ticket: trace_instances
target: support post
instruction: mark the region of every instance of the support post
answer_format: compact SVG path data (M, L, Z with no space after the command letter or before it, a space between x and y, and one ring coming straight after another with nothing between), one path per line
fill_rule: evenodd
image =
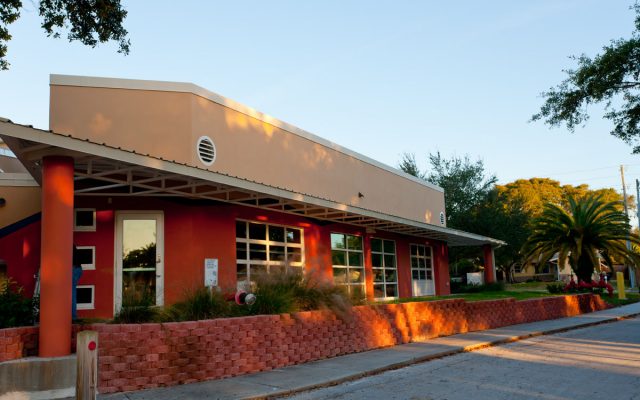
M448 295L451 293L450 282L449 265L448 244L441 242L434 245L432 248L434 252L433 256L434 266L435 292L436 295Z
M71 350L72 262L73 230L74 164L72 157L48 156L43 159L42 174L42 209L41 230L40 314L39 355L43 357L56 357L69 355Z
M492 283L496 281L496 276L494 254L493 249L491 245L485 244L483 247L484 269L484 279L485 283Z
M98 356L98 332L94 331L80 331L77 336L77 369L76 400L96 400L98 380L97 382Z

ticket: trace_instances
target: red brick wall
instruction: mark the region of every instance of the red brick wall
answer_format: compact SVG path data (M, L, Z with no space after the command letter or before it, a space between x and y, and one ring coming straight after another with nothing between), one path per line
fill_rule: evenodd
M603 309L607 306L598 296L582 295L545 298L521 301L511 299L468 303L459 299L441 301L355 307L348 319L340 319L328 312L317 311L268 316L259 316L177 323L126 325L97 324L85 328L97 330L100 334L99 385L101 393L133 390L222 378L288 366L305 362L409 342L415 340L536 321L571 316Z
M329 312L320 311L199 321L195 322L135 324L128 325L96 324L79 327L75 326L73 331L88 329L99 331L99 387L101 393L126 391L222 378L283 367L300 363L424 339L535 321L560 318L605 309L606 305L599 296L586 295L549 297L522 301L510 299L476 302L467 302L461 299L425 302L354 307L351 314L342 319ZM37 342L37 327L0 330L0 361L35 354Z
M22 358L37 355L38 341L38 327L22 327L16 328L0 329L0 362Z

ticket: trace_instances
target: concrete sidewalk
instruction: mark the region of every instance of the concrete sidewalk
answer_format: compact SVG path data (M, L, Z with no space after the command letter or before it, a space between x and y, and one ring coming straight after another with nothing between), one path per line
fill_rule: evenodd
M413 343L322 360L275 370L231 378L163 388L101 396L98 398L114 400L135 399L173 400L182 399L260 399L280 396L311 389L335 384L437 358L490 346L511 342L535 336L551 334L573 329L609 322L640 315L640 302L630 305L574 317L517 325L483 331L437 338L418 343Z

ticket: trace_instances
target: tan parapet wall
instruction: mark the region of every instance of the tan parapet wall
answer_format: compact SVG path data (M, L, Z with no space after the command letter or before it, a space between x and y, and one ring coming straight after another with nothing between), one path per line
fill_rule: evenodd
M0 180L0 198L5 199L5 204L0 209L0 229L12 224L20 221L41 211L41 189L37 186L4 186Z
M315 140L313 136L295 133L286 124L246 108L234 107L237 103L174 90L177 84L165 83L171 89L166 91L152 88L123 88L143 81L110 80L98 79L100 88L91 86L91 78L82 78L76 87L70 79L64 79L64 85L52 83L51 92L50 129L57 132L193 166L304 194L426 223L440 225L440 212L444 212L444 194L439 188L431 187L366 158L323 140ZM208 168L198 158L196 143L201 136L209 136L216 145L216 161ZM113 82L115 87L104 87L106 82Z

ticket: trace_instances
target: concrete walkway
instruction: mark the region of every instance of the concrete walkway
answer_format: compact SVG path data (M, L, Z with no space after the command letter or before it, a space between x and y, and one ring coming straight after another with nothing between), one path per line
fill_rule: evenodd
M418 343L414 343L327 359L270 371L230 378L164 388L100 396L100 399L120 400L131 399L175 400L180 399L259 399L281 396L320 387L332 385L393 369L480 348L511 342L535 336L550 334L598 324L616 321L634 316L640 315L640 302L630 305L574 317L511 326L495 329L432 339Z

